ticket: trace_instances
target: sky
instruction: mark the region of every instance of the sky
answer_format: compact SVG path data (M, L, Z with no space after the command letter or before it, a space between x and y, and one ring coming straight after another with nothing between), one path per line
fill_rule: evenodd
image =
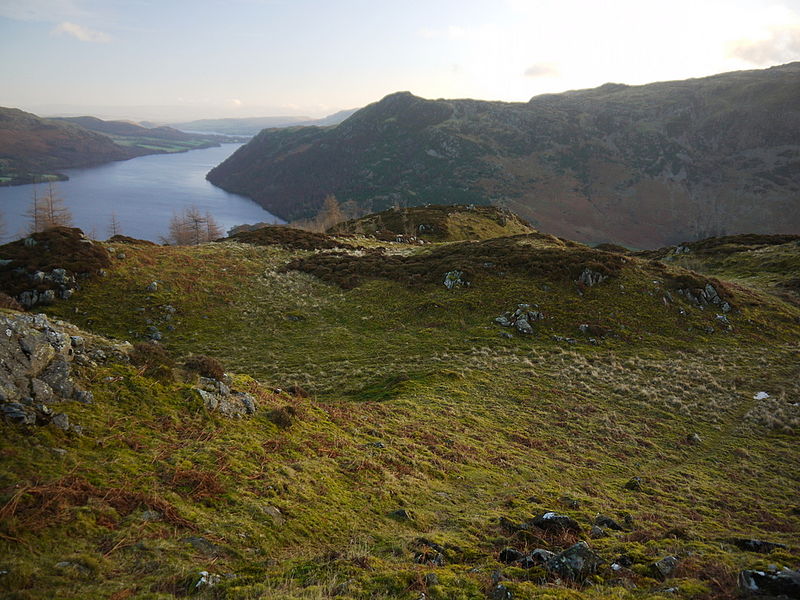
M13 106L45 116L87 114L101 117L172 122L203 118L297 115L320 117L345 109L363 106L396 91L409 91L421 97L525 101L538 94L592 87L608 82L636 84L709 75L732 70L763 68L800 59L800 0L671 0L667 3L642 0L93 0L0 0L0 106Z

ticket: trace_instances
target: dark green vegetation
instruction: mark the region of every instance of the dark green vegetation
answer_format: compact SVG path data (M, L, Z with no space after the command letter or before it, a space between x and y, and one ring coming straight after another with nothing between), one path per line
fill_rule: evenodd
M142 598L319 599L323 598L482 599L493 596L497 576L514 598L734 598L739 570L770 565L800 567L800 446L800 309L757 284L723 281L661 261L599 250L538 233L477 241L409 245L353 236L337 240L338 249L300 249L270 231L249 244L242 238L188 248L106 242L111 262L106 276L85 281L72 298L45 309L93 333L136 342L128 362L109 360L74 367L81 384L94 393L94 403L57 406L83 427L81 436L50 425L29 430L3 423L0 480L0 584L7 598ZM538 547L556 552L584 539L604 562L581 582L558 577L543 566L504 565L507 546L526 553ZM233 375L231 385L256 397L259 410L251 417L230 420L208 411L191 388L198 374L217 374L216 361ZM493 320L523 302L543 314L526 336ZM709 284L733 307L723 324L717 304L698 307L676 291ZM580 529L561 530L522 524L550 510L570 516ZM759 554L738 538L757 538L786 545ZM670 555L678 558L675 570L662 576L652 564ZM619 525L619 531L603 520L604 538L589 535L599 513ZM445 274L455 268L469 285L444 288ZM587 271L607 277L593 286L579 282ZM205 570L215 586L197 586ZM161 345L150 344L154 327L162 334ZM800 255L789 243L774 247Z
M800 233L800 62L763 70L728 73L706 78L632 86L609 84L593 89L538 96L523 104L464 100L425 100L403 91L360 110L334 128L309 127L266 130L209 173L209 181L230 191L246 194L286 221L312 217L327 195L334 194L341 203L352 203L364 213L381 211L395 205L458 204L498 205L512 209L541 230L586 242L612 242L639 248L652 248L685 240L742 232Z
M118 121L105 121L92 117L45 119L17 109L0 107L0 185L13 185L67 179L57 172L62 169L92 166L149 154L183 152L194 149L218 146L221 142L238 140L224 136L188 134L168 127L146 128L133 123Z

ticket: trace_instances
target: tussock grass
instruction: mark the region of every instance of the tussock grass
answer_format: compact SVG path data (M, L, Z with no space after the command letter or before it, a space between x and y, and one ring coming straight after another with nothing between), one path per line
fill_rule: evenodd
M47 309L95 332L140 341L153 323L163 332L162 346L175 360L201 354L221 361L232 375L232 388L253 394L260 410L250 419L228 420L207 411L186 382L154 379L134 365L102 364L78 369L84 385L95 392L94 405L64 404L62 409L87 432L80 437L43 427L28 435L5 424L0 479L3 509L0 532L4 593L31 598L133 597L164 598L187 594L201 570L231 576L197 595L209 598L460 598L486 598L494 572L501 569L516 598L657 598L665 587L676 587L678 598L715 598L733 594L732 572L773 563L798 564L797 477L785 466L797 463L798 341L798 308L740 284L730 286L732 331L722 330L712 308L695 308L679 298L664 302L669 275L680 270L533 236L495 242L501 255L539 259L541 266L482 271L469 288L447 291L438 279L455 243L424 251L407 248L410 264L433 265L429 283L411 286L393 277L370 277L348 290L285 266L296 260L320 260L321 252L227 242L189 248L126 246L126 259L113 259L107 278L87 284L72 300ZM609 562L624 553L634 564L618 574L604 566L589 585L557 583L541 569L524 570L501 565L496 556L502 547L562 549L579 538L505 528L549 509L570 515L588 532L598 512L628 524L625 531L587 542ZM497 326L492 319L522 302L538 305L545 316L531 337ZM608 254L614 277L590 289L577 286L573 270ZM720 542L738 535L787 543L790 549L759 557ZM650 564L669 553L681 557L681 571L666 583L653 579ZM595 345L577 328L587 322L608 333ZM99 564L89 578L77 567L55 569L58 562ZM443 554L444 566L415 562L424 551ZM564 264L545 268L545 258L575 254ZM471 244L470 261L484 258L487 246ZM641 476L642 491L626 490L626 481ZM411 521L391 517L397 509L408 510ZM767 402L752 399L761 390L771 393ZM686 442L689 433L699 434L699 444ZM357 250L352 261L371 257Z

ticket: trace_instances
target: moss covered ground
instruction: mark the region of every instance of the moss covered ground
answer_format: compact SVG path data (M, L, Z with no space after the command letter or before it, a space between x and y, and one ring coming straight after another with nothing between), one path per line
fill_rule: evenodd
M387 244L384 254L352 249L340 261L360 277L343 288L325 252L229 241L189 248L106 243L113 261L105 277L89 281L70 300L48 307L46 311L99 335L141 342L157 328L164 346L176 359L193 353L214 356L259 403L252 418L232 420L207 411L188 383L156 381L131 365L108 363L79 371L95 402L60 407L85 428L81 437L45 426L29 434L4 424L1 452L0 589L7 598L341 598L463 599L488 597L499 576L514 598L736 598L736 574L740 569L778 565L800 567L800 476L797 440L800 416L800 309L743 278L714 283L734 307L723 325L716 306L696 307L675 291L679 281L707 281L674 265L614 255L534 234L472 247L463 255L495 264L470 271L468 287L444 288L446 260L459 261L451 246ZM501 548L562 550L582 538L606 561L587 582L561 581L540 567L525 570L498 562ZM550 510L576 518L583 533L553 533L509 527ZM544 316L527 336L494 324L494 318L522 303L535 304ZM728 541L739 536L787 544L767 555L740 550ZM582 267L616 265L609 279L590 287L575 283ZM594 540L588 534L598 512L626 525ZM670 554L679 558L678 569L665 581L654 577L651 563ZM201 570L220 576L215 586L197 585ZM591 338L578 330L582 323L605 335ZM610 565L623 554L631 565L615 571ZM350 245L375 246L374 240L347 239ZM624 487L634 477L641 477L641 490Z

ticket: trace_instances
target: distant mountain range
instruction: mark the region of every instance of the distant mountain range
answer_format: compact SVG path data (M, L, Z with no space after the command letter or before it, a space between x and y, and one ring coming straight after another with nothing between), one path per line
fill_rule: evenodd
M185 131L245 136L254 136L264 129L300 126L329 126L339 124L359 109L350 109L341 111L320 119L314 119L304 116L282 116L243 118L204 119L171 124L172 127Z
M189 134L169 127L148 128L127 121L105 121L92 117L80 117L45 119L18 109L0 107L0 185L11 185L67 178L58 172L63 169L86 167L148 154L169 153L216 146L225 141L244 141L240 139L223 136Z
M249 196L273 213L287 220L311 217L328 193L366 213L398 205L447 204L492 204L510 208L542 230L587 242L613 242L640 248L650 248L708 236L737 233L800 233L800 62L767 69L727 73L704 78L636 86L608 84L593 89L538 96L523 104L469 100L426 100L402 91L361 109L334 128L311 127L265 130L208 174L209 181L227 190Z

